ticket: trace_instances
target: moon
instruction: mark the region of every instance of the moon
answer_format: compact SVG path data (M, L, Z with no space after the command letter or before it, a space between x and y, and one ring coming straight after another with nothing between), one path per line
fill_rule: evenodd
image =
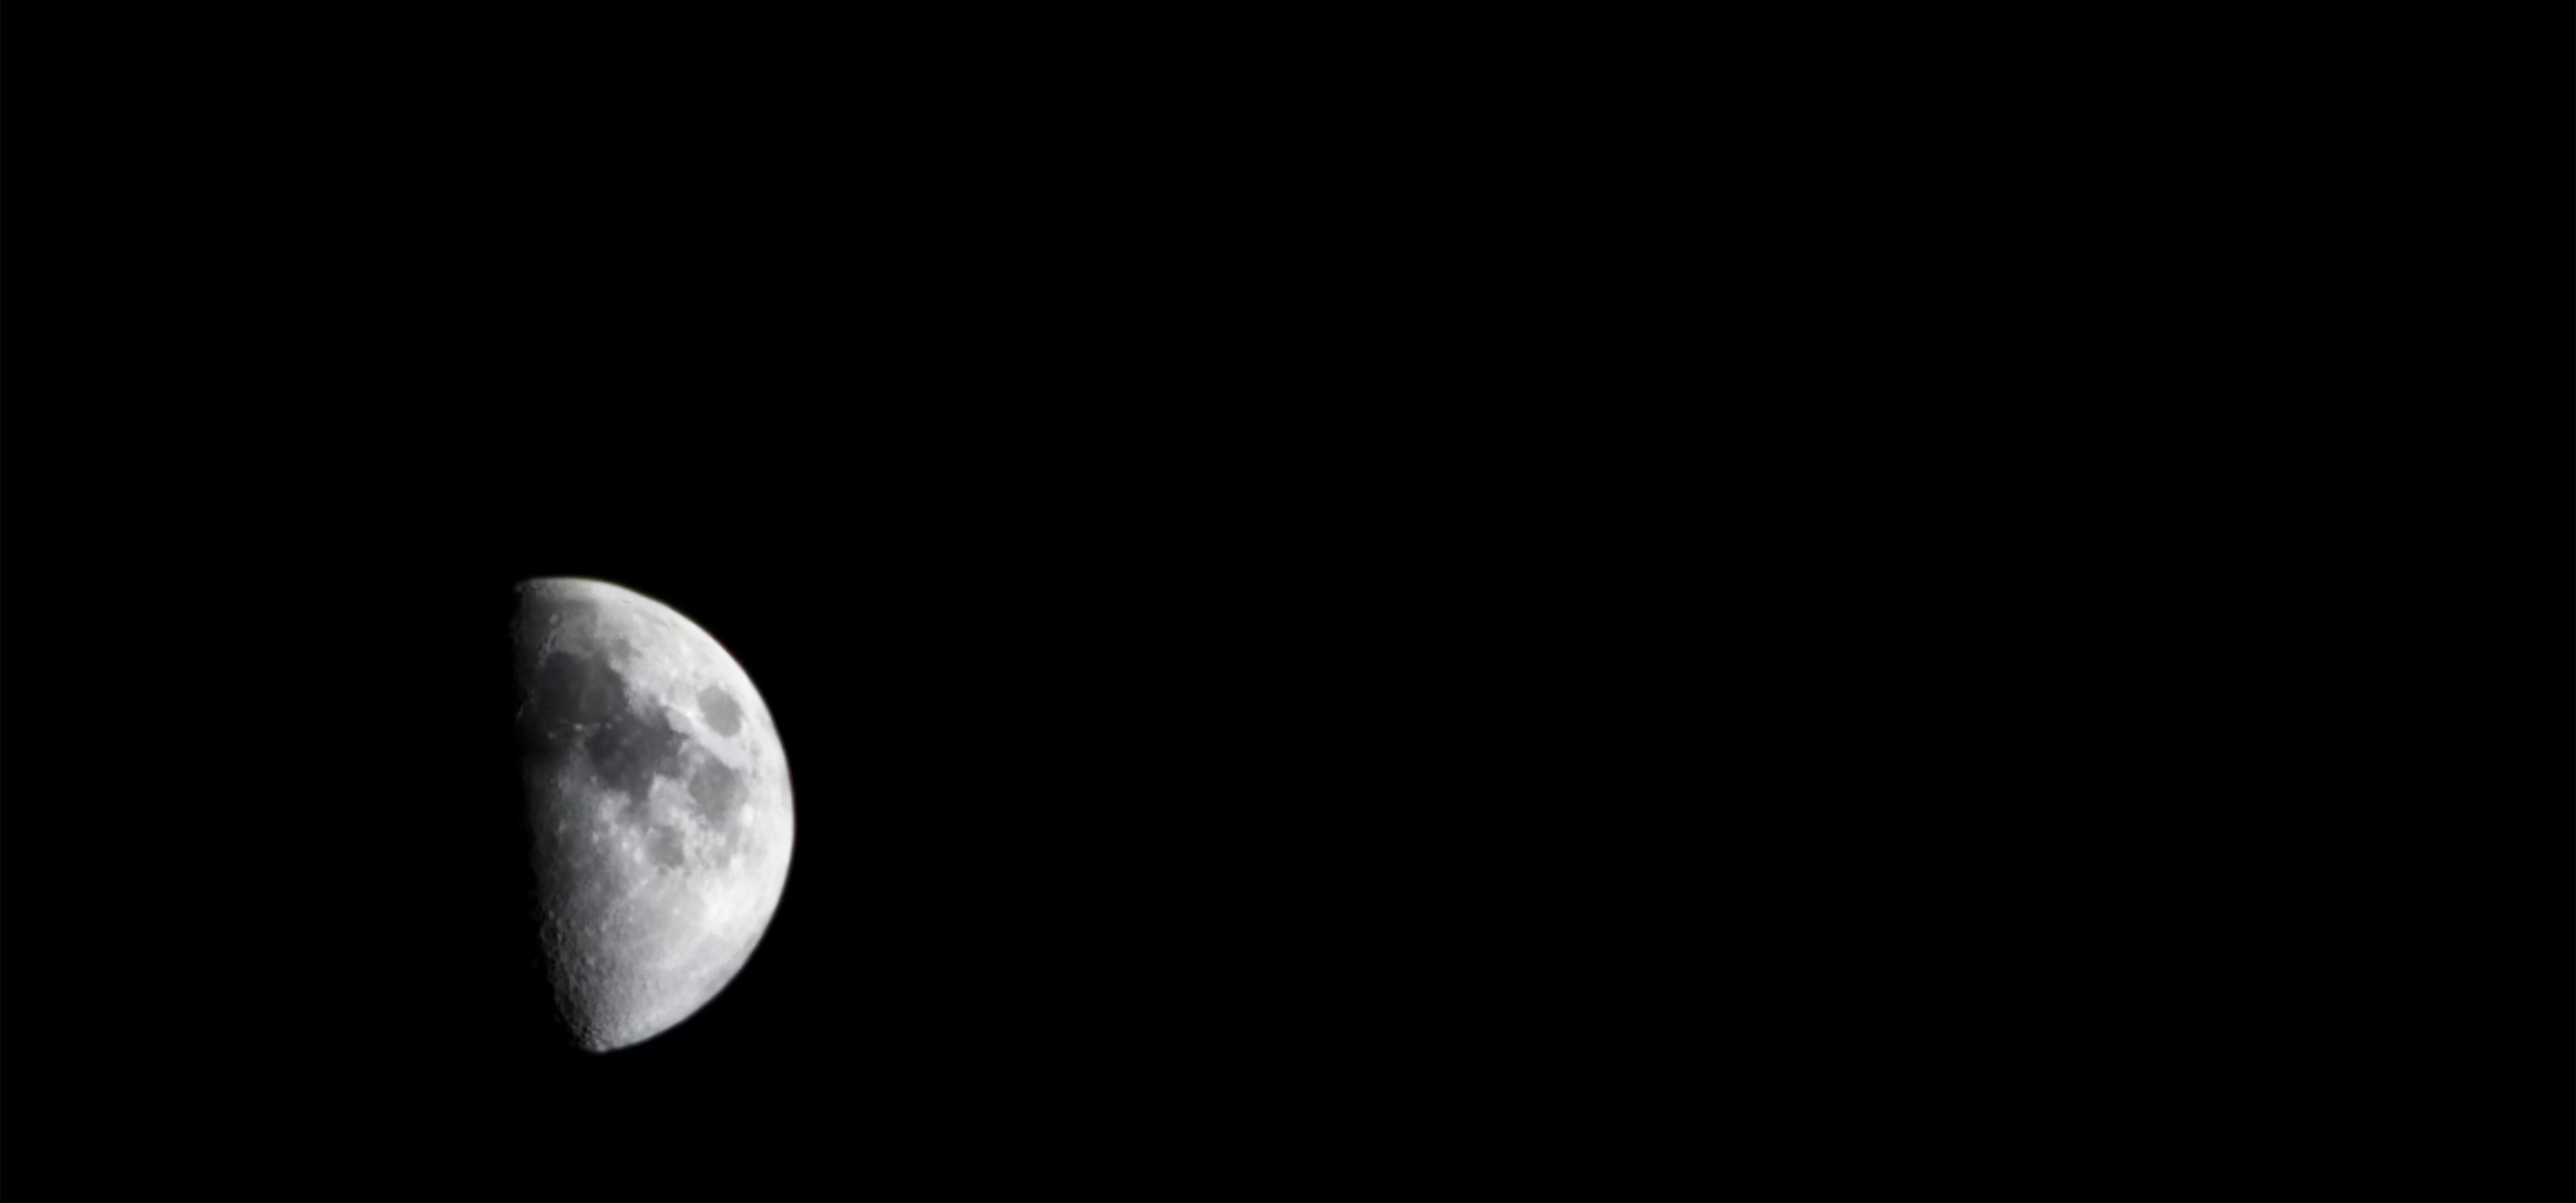
M521 582L515 622L521 767L534 845L543 944L556 1012L574 1043L598 1053L648 1040L700 1010L736 976L758 943L783 896L795 824L787 767L771 714L743 669L711 635L670 607L617 585L572 577Z

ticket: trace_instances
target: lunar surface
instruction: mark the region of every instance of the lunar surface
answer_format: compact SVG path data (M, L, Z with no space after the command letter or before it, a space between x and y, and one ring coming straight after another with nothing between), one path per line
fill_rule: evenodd
M740 666L709 634L667 606L616 585L567 577L523 582L515 624L523 775L533 832L544 941L557 1012L580 1046L602 1052L644 1041L689 1017L723 989L749 958L779 903L788 871L794 824L787 768L770 713Z

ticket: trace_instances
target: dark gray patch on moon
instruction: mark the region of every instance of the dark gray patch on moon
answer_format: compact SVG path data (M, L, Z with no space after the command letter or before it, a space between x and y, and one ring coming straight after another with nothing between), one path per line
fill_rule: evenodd
M534 697L528 713L536 735L549 747L560 749L572 743L583 728L606 721L626 708L626 692L621 677L594 654L557 651L548 655L536 673Z
M673 726L669 715L657 705L638 710L621 674L600 653L557 650L547 656L536 673L529 717L532 731L543 746L560 755L578 747L606 788L638 804L648 796L654 777L680 777L689 737Z
M685 849L680 832L674 827L667 825L655 825L648 830L645 840L647 851L654 862L667 869L677 869L683 865L685 858Z
M639 801L647 797L654 777L677 777L687 738L671 725L666 714L657 707L641 711L622 707L611 721L593 731L584 743L594 769L607 788Z
M708 685L699 695L698 702L709 726L723 736L731 737L740 730L741 712L735 701L717 687Z
M689 792L694 804L693 808L703 821L714 827L741 804L746 791L738 773L729 766L717 760L707 759L697 766L689 779Z

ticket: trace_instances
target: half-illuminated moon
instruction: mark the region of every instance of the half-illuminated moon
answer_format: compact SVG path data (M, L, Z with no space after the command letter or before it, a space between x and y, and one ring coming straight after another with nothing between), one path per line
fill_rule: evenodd
M532 825L548 967L559 1015L579 1045L600 1052L646 1040L693 1014L733 979L753 951L782 897L795 825L786 765L770 712L742 668L708 633L667 606L613 584L548 577L520 584L516 635L523 776Z

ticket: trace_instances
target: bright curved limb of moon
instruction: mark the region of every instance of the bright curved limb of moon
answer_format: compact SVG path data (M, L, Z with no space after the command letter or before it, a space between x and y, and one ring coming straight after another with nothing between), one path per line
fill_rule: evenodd
M749 958L781 898L792 848L794 824L787 768L770 714L742 668L709 634L669 607L616 585L570 577L522 582L516 622L522 767L534 834L546 956L558 1013L579 1045L603 1052L645 1040L690 1016L723 989Z

